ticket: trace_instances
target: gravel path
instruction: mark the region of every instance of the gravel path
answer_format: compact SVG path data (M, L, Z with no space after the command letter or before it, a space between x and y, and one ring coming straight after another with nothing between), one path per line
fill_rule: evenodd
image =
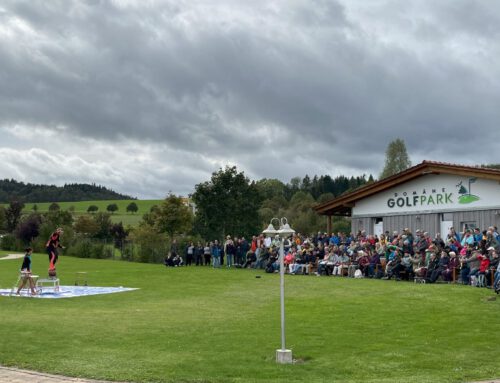
M36 372L34 371L22 370L14 368L0 366L0 382L5 383L56 383L72 382L87 383L112 383L108 381L89 380L85 379L73 378Z

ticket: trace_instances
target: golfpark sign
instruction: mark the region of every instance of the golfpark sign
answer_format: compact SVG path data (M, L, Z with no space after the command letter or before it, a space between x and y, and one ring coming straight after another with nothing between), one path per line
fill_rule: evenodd
M362 200L357 201L352 211L354 216L360 216L381 214L400 214L418 212L477 209L500 208L500 186L498 182L474 177L463 177L452 175L441 175L429 174L366 198Z

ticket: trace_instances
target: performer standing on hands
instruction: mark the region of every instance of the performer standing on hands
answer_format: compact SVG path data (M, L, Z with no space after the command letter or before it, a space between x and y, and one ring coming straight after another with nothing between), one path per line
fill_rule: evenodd
M56 270L55 265L58 259L58 248L64 248L60 243L60 236L63 232L62 228L57 228L55 232L51 234L46 246L47 253L49 257L49 269L48 271L49 277L56 277Z

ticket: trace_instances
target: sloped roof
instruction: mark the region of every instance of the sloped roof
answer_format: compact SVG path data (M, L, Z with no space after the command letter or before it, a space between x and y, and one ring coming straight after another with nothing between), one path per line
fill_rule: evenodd
M423 161L423 162L404 171L376 182L369 184L314 207L317 213L323 215L333 215L350 216L355 202L359 200L427 174L449 174L470 177L475 177L493 180L500 182L500 170L481 167L479 166L470 166L431 161Z

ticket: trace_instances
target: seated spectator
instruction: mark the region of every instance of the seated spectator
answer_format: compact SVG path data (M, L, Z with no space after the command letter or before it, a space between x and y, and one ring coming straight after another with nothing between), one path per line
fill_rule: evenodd
M343 276L343 268L347 269L350 261L350 259L346 251L346 249L344 252L340 252L340 248L338 253L336 253L334 257L334 265L333 269L332 276L338 275L339 276Z
M478 276L482 275L485 279L485 276L489 268L490 262L489 256L487 255L479 254L478 253L477 258L480 262L480 265L477 274ZM477 285L478 287L480 286L478 285Z
M372 278L374 277L376 268L377 268L377 265L380 265L380 254L376 251L374 252L373 252L369 260L369 264L367 268L367 277Z
M497 252L493 249L495 248L490 247L488 250L489 255L490 259L490 263L489 268L486 274L486 276L487 286L491 286L493 285L494 275L496 270L498 270L499 261L500 259Z
M363 250L359 250L358 252L351 257L351 261L348 267L348 277L353 278L354 278L355 271L359 268L359 264L358 263L360 258L364 256L366 254Z
M256 257L255 253L250 250L248 250L246 254L246 260L242 267L243 268L252 267L252 266L256 261Z
M466 262L469 268L469 272L466 279L467 280L467 284L471 283L472 277L476 277L478 275L481 261L481 258L478 257L482 254L478 250L473 250L471 256L465 259L465 264Z
M359 270L361 270L363 276L368 276L368 271L370 263L370 260L369 253L364 251L360 251L362 252L358 252L358 266Z
M181 257L177 254L175 253L169 252L167 257L164 261L165 266L170 267L176 267L181 266L183 265L183 261Z
M413 273L415 277L421 278L425 278L427 272L427 268L425 264L424 260L421 254L417 252L412 256L411 255L410 260L412 264Z
M262 269L266 267L271 254L268 248L267 248L263 246L262 247L258 247L257 246L255 255L256 257L256 261L254 264L253 268L256 269Z
M449 282L454 281L455 275L456 270L459 268L459 261L455 252L451 251L449 253L449 263L447 268L441 274L444 281Z
M440 256L437 267L432 271L428 279L426 280L430 283L435 283L439 277L443 275L449 268L450 257L449 256L445 251L442 251L440 255ZM444 276L443 279L444 281Z
M404 279L409 280L413 277L413 270L411 258L410 259L411 255L409 252L405 252L402 258L401 257L401 262L400 273L404 271Z
M317 270L315 274L319 276L323 274L323 272L327 275L329 275L329 270L332 272L335 259L333 249L339 249L335 246L334 245L331 252L326 252L322 260L319 261Z
M427 266L426 281L429 282L431 281L431 277L436 274L438 269L439 269L439 263L440 259L436 254L435 252L430 252L430 256L428 260ZM435 282L435 281L436 280L432 281Z
M295 263L291 265L291 274L293 275L297 274L299 270L303 271L304 273L304 267L302 266L306 264L305 258L306 256L306 249L301 250L303 251L297 252L297 253L295 257Z
M396 250L397 251L392 251L389 257L389 261L386 266L386 275L383 279L389 280L394 276L396 280L400 280L400 276L399 273L402 269L401 260L401 258L398 251Z

